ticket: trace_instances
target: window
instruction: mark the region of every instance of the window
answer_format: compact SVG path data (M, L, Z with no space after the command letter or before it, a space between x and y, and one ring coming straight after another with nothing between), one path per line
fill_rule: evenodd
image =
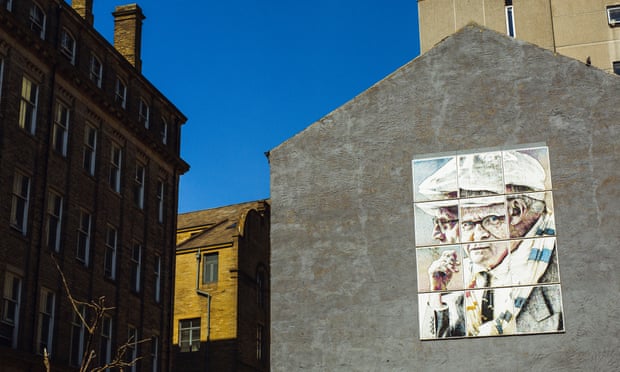
M164 210L165 202L164 198L165 188L164 182L160 180L157 184L157 201L158 209L157 207L158 214L157 218L159 223L163 223L164 219Z
M168 124L165 118L162 117L162 123L160 137L161 135L161 141L163 145L167 144L168 140Z
M110 170L109 177L109 183L112 188L115 192L120 193L120 189L121 183L120 185L121 173L121 165L122 153L121 148L113 144L111 148Z
M117 246L118 236L117 230L111 226L107 226L106 237L105 257L104 262L104 275L108 278L115 279L116 259Z
M43 354L44 350L51 355L52 353L52 342L54 323L55 297L55 293L44 288L42 288L39 306L38 329L38 348L37 352Z
M204 260L203 265L203 284L217 282L218 278L218 253L212 253L210 254L206 254L203 256Z
M126 361L129 365L127 371L133 372L137 372L138 352L138 331L134 326L128 326L127 347L125 354Z
M22 82L21 95L19 119L19 127L33 135L35 134L38 99L38 86L26 77L23 77Z
M69 108L61 102L57 102L56 109L56 114L53 129L53 133L52 144L55 151L64 157L67 151L68 132L69 124Z
M136 171L134 185L134 201L136 205L139 209L143 209L144 205L145 171L145 166L137 162L136 167Z
M35 3L33 3L30 9L29 16L30 26L33 31L38 34L41 39L45 39L45 28L46 18L45 14L43 10L40 6Z
M94 176L95 172L96 153L97 131L95 128L87 124L85 127L84 138L83 165L83 167L89 175Z
M257 327L256 340L256 358L259 362L260 361L264 359L267 353L266 347L267 343L265 339L265 329L264 325L259 324Z
M60 40L60 50L63 55L68 58L71 64L75 64L75 58L76 44L75 40L71 34L67 30L63 28L61 31Z
M87 212L81 209L80 214L80 218L78 230L78 237L76 258L81 261L87 266L89 262L90 238L91 230L91 215Z
M11 0L6 0L5 6L8 11L12 11L12 5L13 1Z
M119 104L123 109L126 108L126 100L127 88L125 83L119 78L117 78L115 86L115 102Z
M154 298L155 302L159 303L161 299L161 257L156 255L155 257L154 268Z
M3 85L4 67L4 59L0 58L0 103L2 100L2 93Z
M514 9L512 3L512 1L506 1L505 11L506 19L506 24L507 34L511 37L515 37L515 32L514 13Z
M607 7L608 24L613 27L620 26L620 5L615 5L617 6L613 6Z
M0 345L15 348L17 347L17 342L19 323L21 300L22 278L10 272L7 272L5 278L3 294L2 311L2 316L0 324Z
M198 351L200 346L200 318L193 318L195 319L179 320L179 343L181 352L191 352Z
M620 76L620 61L614 61L613 64L613 70L615 74L619 74Z
M158 359L159 351L159 340L157 336L153 336L151 339L151 372L158 372L159 370L159 357Z
M141 284L140 280L141 276L142 256L142 246L138 243L134 243L132 248L131 265L131 290L136 292L140 292L141 288Z
M102 68L103 70L102 64L98 57L93 54L92 56L91 54L90 65L90 78L97 86L97 87L101 88L102 82Z
M47 246L52 250L56 252L60 252L61 238L62 213L63 211L63 198L54 192L49 192L47 207Z
M14 176L11 212L11 221L10 219L11 226L22 232L24 236L27 231L27 227L29 203L30 178L18 172Z
M74 366L78 366L81 364L85 349L86 335L86 330L85 325L81 318L86 319L86 310L85 305L78 305L79 314L74 311L72 320L71 325L71 341L70 360L70 364Z
M101 367L111 362L112 343L112 328L113 322L111 318L107 316L103 316L101 323L101 332L100 345L99 360Z
M138 122L143 123L144 127L148 129L150 125L149 121L150 113L150 109L146 102L142 99L140 99L139 104L139 113Z
M259 308L263 308L265 304L265 276L263 271L257 273L256 279L257 301Z

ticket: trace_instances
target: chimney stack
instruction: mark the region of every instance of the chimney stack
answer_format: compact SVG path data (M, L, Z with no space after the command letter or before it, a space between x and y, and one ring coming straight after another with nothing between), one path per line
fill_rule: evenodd
M72 0L72 7L81 17L85 19L87 23L92 27L94 22L94 17L92 12L93 6L93 0Z
M114 47L140 72L141 70L141 40L142 22L145 18L140 7L136 4L128 4L130 5L117 6L113 15L115 19L114 36Z

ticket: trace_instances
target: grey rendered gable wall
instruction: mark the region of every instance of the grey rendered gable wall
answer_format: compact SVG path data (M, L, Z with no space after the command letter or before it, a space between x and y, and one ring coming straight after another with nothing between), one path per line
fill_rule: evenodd
M616 313L620 307L620 275L616 266L620 259L618 154L620 105L620 79L582 63L476 26L468 26L310 127L271 151L272 249L271 275L272 321L272 370L364 371L509 370L613 370L616 366L620 327ZM563 294L566 333L560 334L419 342L410 161L415 155L543 142L549 146L558 236L558 251Z

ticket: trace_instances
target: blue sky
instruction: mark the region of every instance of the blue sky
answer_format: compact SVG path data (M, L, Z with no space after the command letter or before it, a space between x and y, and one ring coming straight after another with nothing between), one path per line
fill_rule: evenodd
M138 2L146 17L143 27L142 58L144 75L189 118L183 127L181 157L191 165L191 170L180 178L179 213L217 207L269 197L269 165L264 154L359 94L419 54L417 0L322 0L306 1L276 0L178 1L144 0ZM135 1L94 0L95 27L109 41L113 41L113 7Z

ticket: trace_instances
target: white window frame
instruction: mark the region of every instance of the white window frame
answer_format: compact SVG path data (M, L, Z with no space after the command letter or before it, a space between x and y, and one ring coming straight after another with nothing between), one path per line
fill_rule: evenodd
M63 197L56 192L50 191L48 195L47 208L47 224L46 228L47 232L47 246L56 253L60 252L61 242L62 223L63 211Z
M62 28L60 38L60 50L62 54L66 56L72 65L76 64L75 63L76 47L76 42L71 32L69 32L66 28Z
M131 286L131 290L138 293L141 291L141 282L142 260L142 245L136 242L132 245L131 266L131 280L130 284Z
M31 6L29 11L29 15L30 27L33 31L38 32L39 37L44 40L45 39L46 23L46 15L43 9L40 5L35 2L33 2Z
M514 6L512 5L506 5L505 8L506 28L506 32L508 36L512 37L516 37L515 20L514 15Z
M159 337L157 336L152 336L151 339L151 372L159 372Z
M106 242L105 246L104 267L104 275L108 278L114 280L116 277L116 262L118 243L118 230L114 226L108 225L106 231Z
M139 333L137 328L131 325L128 325L128 330L127 339L126 346L127 344L126 357L126 361L130 364L127 369L128 371L133 372L137 372L138 350L138 341Z
M125 109L126 107L127 90L127 86L123 80L121 78L117 77L115 85L115 102L119 103L122 108Z
M203 273L202 284L212 284L218 282L219 268L219 255L216 251L215 253L207 253L203 255Z
M11 328L10 343L12 348L17 348L17 340L19 333L21 303L22 287L23 281L22 277L14 273L7 271L5 275L5 279L3 292L2 311L2 316L0 320L4 325L2 328L9 327ZM0 337L4 337L1 334Z
M160 255L155 255L154 268L154 299L156 303L160 303L161 299L161 265L162 261Z
M56 294L52 291L42 287L40 297L38 321L37 342L38 347L37 352L42 355L44 351L44 348L48 355L52 355L53 350L53 334L55 315L55 308Z
M134 184L134 201L136 205L139 209L144 209L144 197L145 187L146 173L146 169L145 165L138 162L136 164L136 168Z
M89 265L90 248L92 225L92 215L85 210L80 210L80 216L78 228L77 250L76 254L76 258L84 263L85 267Z
M11 213L10 225L21 232L26 236L28 224L28 216L30 197L30 193L31 181L29 177L18 171L14 173Z
M74 366L79 366L82 362L85 347L86 335L86 328L82 318L86 320L86 309L85 305L78 305L78 310L82 317L73 310L73 315L71 323L71 335L70 358L70 364Z
M91 125L87 124L85 127L84 138L83 163L83 167L91 177L95 175L96 163L97 141L97 129Z
M121 189L121 178L122 152L122 148L116 144L112 144L110 154L110 163L109 182L110 186L116 193L120 193Z
M185 319L179 320L179 346L181 352L195 352L200 350L200 344L201 318L193 318L191 319Z
M69 107L62 102L58 101L56 105L56 113L52 133L52 141L53 149L58 153L64 157L66 157L67 151L68 138L68 134L70 119L70 111Z
M21 94L19 118L19 127L34 135L36 131L36 124L38 104L38 93L39 89L38 85L28 78L25 75L22 80Z
M619 27L620 25L620 5L615 5L613 6L608 6L606 10L608 20L608 24L612 27Z
M143 98L142 97L139 101L139 106L138 121L143 124L146 129L150 129L150 108L149 106Z
M165 183L161 180L159 180L157 184L157 219L158 223L163 223L164 219L165 194Z
M113 320L111 317L104 315L101 320L101 327L100 350L99 357L100 365L103 366L111 362L112 354L112 340Z
M96 84L98 88L101 88L102 84L103 65L100 59L95 54L91 54L90 63L90 79Z
M163 117L162 118L162 124L160 136L161 136L161 140L162 144L166 145L168 141L168 132L169 128L167 120Z

